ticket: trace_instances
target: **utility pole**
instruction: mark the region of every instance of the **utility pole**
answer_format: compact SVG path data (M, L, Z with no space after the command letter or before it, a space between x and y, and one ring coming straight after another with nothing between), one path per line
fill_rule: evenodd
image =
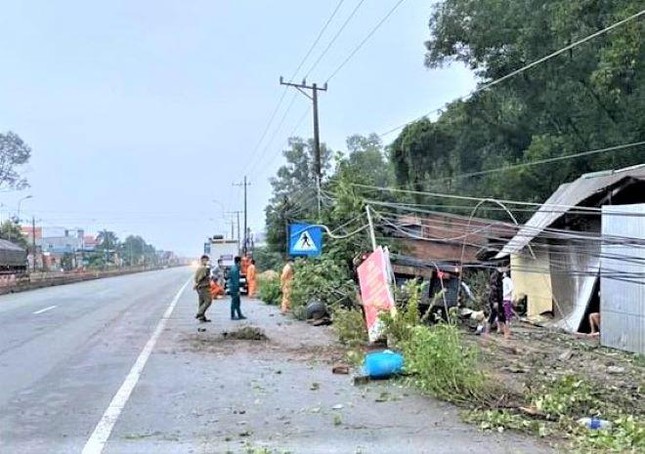
M321 155L319 131L318 104L318 91L327 91L327 83L324 84L324 87L319 87L315 82L311 85L307 85L305 78L301 84L297 84L289 82L284 82L282 75L280 78L280 84L296 88L299 91L312 101L313 105L313 118L314 140L315 167L316 179L317 199L318 215L320 218L321 206L321 197L320 193L321 189L322 171ZM306 90L311 90L311 96Z
M228 213L229 214L235 214L237 218L237 235L238 247L238 251L240 248L240 221L240 215L243 211L233 211ZM232 234L233 232L233 220L232 223L231 228Z
M35 220L35 216L32 216L32 271L35 272L36 270L36 242L35 235L36 231Z
M234 184L234 186L243 186L244 190L244 234L242 250L244 254L247 252L247 231L248 233L247 224L248 217L247 206L247 188L251 183L247 181L247 176L244 176L244 181L241 183ZM240 239L239 224L239 213L238 216L238 240Z

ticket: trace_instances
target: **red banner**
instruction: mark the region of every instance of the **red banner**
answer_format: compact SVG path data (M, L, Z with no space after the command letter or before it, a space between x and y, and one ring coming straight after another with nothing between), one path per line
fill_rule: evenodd
M358 268L358 272L361 294L369 337L370 342L376 341L381 336L381 328L379 320L379 313L383 311L392 311L394 308L394 300L389 286L389 282L387 257L382 247L378 247Z

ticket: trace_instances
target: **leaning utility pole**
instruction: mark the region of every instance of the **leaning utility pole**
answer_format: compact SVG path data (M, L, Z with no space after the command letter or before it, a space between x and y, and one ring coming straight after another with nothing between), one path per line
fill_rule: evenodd
M315 83L310 86L306 84L306 79L303 80L301 84L296 84L289 82L284 82L282 75L280 78L280 84L296 88L299 91L313 102L313 117L314 139L315 166L316 178L317 198L318 214L320 217L321 205L321 190L322 170L321 155L319 131L318 106L318 91L327 91L327 84L326 82L322 88ZM312 90L312 95L303 90Z
M242 248L244 255L247 251L247 232L248 234L247 223L248 216L247 209L247 186L251 185L251 183L246 181L248 177L244 176L244 181L241 183L234 184L234 186L243 186L244 190L244 231L243 246ZM238 217L238 241L239 239L239 219Z

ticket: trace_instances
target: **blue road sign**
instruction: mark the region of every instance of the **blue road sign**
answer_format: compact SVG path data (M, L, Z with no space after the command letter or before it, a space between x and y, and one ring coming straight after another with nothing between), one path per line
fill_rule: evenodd
M294 256L318 256L322 253L323 241L322 228L308 224L291 224L289 227L289 255Z

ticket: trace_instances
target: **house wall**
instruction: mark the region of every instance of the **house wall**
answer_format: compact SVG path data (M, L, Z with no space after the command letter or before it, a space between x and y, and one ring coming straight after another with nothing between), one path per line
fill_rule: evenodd
M511 255L511 275L514 286L514 292L516 299L520 294L524 294L528 297L527 306L527 314L529 317L538 315L546 311L552 311L552 286L550 274L550 264L548 252L542 248L534 248L535 259L527 249L523 250L521 254Z
M639 245L619 244L619 242L603 241L601 264L601 289L600 302L601 324L600 331L602 345L623 350L645 354L645 277L643 276L645 259L645 247ZM645 242L645 204L628 205L603 206L602 217L602 236L613 235L639 239ZM636 216L611 215L616 212L625 213L634 213Z

